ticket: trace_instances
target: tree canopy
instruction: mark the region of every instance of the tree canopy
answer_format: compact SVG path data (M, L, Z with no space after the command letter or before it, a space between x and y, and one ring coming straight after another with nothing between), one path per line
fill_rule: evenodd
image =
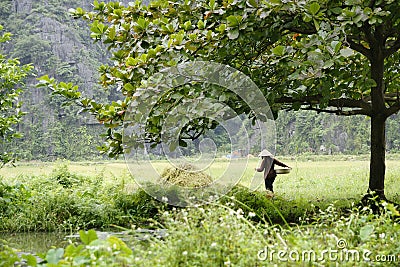
M12 139L20 137L20 134L16 131L15 126L21 119L24 114L21 109L21 102L19 102L18 98L22 91L20 87L24 79L32 70L32 66L28 65L21 65L17 58L9 58L5 55L0 53L0 114L0 143L1 147L0 154L0 162L1 166L7 163L12 163L14 160L13 153L9 151L5 151L3 147L6 142L10 142ZM0 44L8 41L12 38L10 33L3 33L0 37ZM4 29L0 24L0 32Z
M365 115L371 117L371 161L369 190L377 192L384 198L385 152L385 120L400 109L400 99L398 91L399 78L400 18L400 5L399 1L363 0L288 1L228 0L172 1L158 0L144 6L139 0L126 6L116 2L104 3L94 2L94 11L88 12L80 8L71 11L75 17L80 17L90 22L91 37L106 44L113 53L114 64L100 67L101 83L105 86L113 86L125 96L123 101L102 105L91 99L82 99L76 87L71 84L59 84L53 79L43 76L42 84L51 86L55 93L61 94L78 101L83 108L90 111L109 128L108 135L110 146L103 148L113 156L122 152L120 128L125 110L143 91L138 90L144 81L163 68L187 61L204 60L219 62L240 70L251 78L262 91L276 116L278 111L284 109L306 109L346 116L355 115ZM189 90L177 89L159 96L159 109L166 111L179 103L180 99L204 92L202 87ZM222 89L217 92L206 92L234 109L237 113L252 116L251 109L236 95ZM151 142L157 142L163 117L160 112L148 119L148 129ZM207 121L193 123L191 130L196 130L200 133L206 128L215 127Z

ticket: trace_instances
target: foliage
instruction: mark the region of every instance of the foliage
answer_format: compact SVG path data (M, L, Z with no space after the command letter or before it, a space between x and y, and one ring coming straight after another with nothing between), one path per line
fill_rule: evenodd
M271 224L277 224L284 225L289 223L297 223L300 217L305 216L308 212L313 212L313 208L307 203L302 203L301 198L294 201L287 200L280 197L275 197L273 201L266 197L264 193L256 192L249 192L247 188L240 186L235 186L228 194L221 199L221 204L228 205L235 210L241 209L246 214L251 213L255 215L247 218L256 222L261 222L259 221L267 222Z
M8 267L15 266L15 263L19 261L20 259L15 251L6 244L0 244L0 262L1 266L6 266Z
M107 183L102 173L97 176L85 176L72 173L67 163L60 161L48 176L22 176L12 179L18 182L14 184L2 183L0 187L0 231L58 231L71 232L92 227L106 229L114 225L125 226L136 225L149 227L149 219L162 222L161 216L163 212L170 211L172 207L156 200L146 193L143 189L127 190L131 185L126 184L126 177ZM256 213L255 221L262 219L269 222L283 224L287 222L297 222L299 217L312 210L308 202L299 200L288 200L278 197L272 202L266 199L263 192L251 192L244 187L238 186L233 189L228 196L221 199L222 204L229 202L234 203L233 209L240 208L245 211L251 211ZM174 195L170 191L169 196Z
M169 209L166 205L157 201L142 190L126 191L124 177L110 184L103 184L104 176L83 176L70 172L67 162L59 162L49 176L41 176L19 177L20 184L14 184L0 183L0 231L16 232L27 231L62 231L72 233L80 229L97 228L107 229L113 225L128 226L132 224L145 225L150 218L157 219L163 211Z
M332 199L341 200L333 189L324 194L325 187L321 181L319 186L314 185L317 179L326 180L324 176L320 177L314 166L310 168L316 172L309 176L307 182L299 183L300 177L292 177L287 184L281 184L287 177L278 177L276 182L283 191L277 190L277 196L273 199L266 199L264 192L252 192L241 186L237 186L226 196L207 206L178 209L157 201L142 190L132 190L129 179L104 177L102 173L92 177L73 174L72 167L61 161L49 176L36 177L28 176L9 179L11 183L4 182L0 187L1 199L0 231L52 231L56 230L71 233L92 228L107 230L116 225L129 228L133 237L138 227L165 229L166 234L160 239L150 236L144 240L135 239L124 244L116 237L98 240L94 231L80 233L82 241L77 243L73 241L66 247L53 248L39 257L48 261L47 266L67 264L80 266L80 262L85 265L121 266L124 262L128 265L147 266L214 266L218 263L234 266L240 266L248 264L263 266L270 264L269 259L265 259L264 249L271 250L297 251L314 250L319 257L324 250L338 250L338 240L344 240L347 245L346 249L359 251L361 260L341 261L340 265L351 266L364 264L362 254L366 250L371 252L371 259L377 255L398 255L399 212L392 204L384 204L382 214L373 214L370 209L354 206L347 200L341 203L330 204ZM0 250L0 261L4 266L12 266L15 261L29 261L32 267L40 261L30 256L23 256L7 246L2 246ZM320 162L315 164L322 165L334 184L331 188L350 187L361 178L345 179L353 175L353 170L348 170L341 176L331 176L331 163ZM57 182L56 176L70 177L74 175L73 187L64 187ZM279 262L275 253L273 263L297 267L298 261ZM334 265L335 259L327 256L324 265ZM306 165L302 165L302 169L298 176L307 176ZM319 201L314 197L322 194L324 198ZM344 168L334 163L335 170ZM393 179L399 176L393 173ZM284 194L291 190L293 194Z
M93 73L101 63L107 62L107 54L99 44L91 45L88 30L81 21L73 21L67 14L67 9L79 5L90 8L90 3L79 1L69 1L61 4L56 1L37 2L28 0L25 7L8 2L0 3L2 12L0 19L0 23L14 33L13 45L6 45L7 52L13 57L17 57L23 63L33 63L36 67L37 74L41 75L45 73L55 77L60 81L72 81L80 86L80 90L95 98L98 102L114 101L120 98L117 91L101 89L93 80ZM23 93L21 98L25 104L23 111L28 113L19 124L19 131L23 133L23 138L12 141L5 149L14 152L19 159L34 160L53 160L59 158L65 158L69 160L77 160L98 158L98 151L94 148L101 145L101 138L97 136L104 131L98 126L80 126L88 122L76 108L62 106L62 99L54 96L50 97L46 91L32 89ZM326 148L325 152L353 154L367 153L369 142L368 134L369 128L369 121L361 118L336 118L332 116L314 115L310 113L289 113L281 112L277 122L278 137L277 152L283 154L303 153L311 151L318 152L322 144ZM388 121L391 126L387 136L388 151L394 151L399 150L397 128L398 119ZM207 132L212 135L218 147L226 146L229 151L228 142L219 133ZM284 130L288 127L295 126L297 130L294 137ZM83 43L85 48L71 51L72 45ZM33 82L28 79L26 83L30 88ZM312 120L316 129L310 130ZM54 31L48 32L49 23ZM143 5L148 5L147 1L143 1ZM60 134L64 138L57 138ZM291 119L287 122L289 114ZM31 11L27 10L29 6Z
M5 55L0 53L0 110L1 114L0 121L0 145L2 146L0 152L0 162L1 166L7 163L14 161L13 154L3 148L4 143L10 142L12 140L22 136L15 130L15 125L19 123L24 113L21 109L22 103L18 100L19 96L22 92L21 86L25 77L32 71L32 66L28 65L21 65L17 58L9 58ZM11 34L9 33L3 33L0 37L0 44L10 40ZM0 24L0 32L3 28Z
M55 180L56 182L60 184L65 188L67 188L78 185L81 182L78 176L78 175L70 173L67 162L63 162L65 163L60 163L60 165L56 167L51 175Z
M73 10L75 16L83 18L91 22L92 39L101 40L114 51L114 65L101 67L102 83L106 85L116 85L127 98L121 103L101 106L87 99L82 99L80 104L97 115L98 119L106 121L112 132L122 119L120 115L133 95L137 97L146 92L137 89L143 86L142 82L162 68L195 58L213 60L231 65L249 75L264 92L275 108L289 107L298 110L304 103L310 108L322 111L328 106L334 106L336 110L325 110L345 115L360 114L370 114L366 102L358 101L363 97L368 95L375 82L370 75L362 54L354 43L361 40L352 40L353 36L346 39L346 32L365 34L359 27L366 23L373 26L381 24L390 18L391 11L399 7L393 1L381 7L368 7L368 3L351 3L347 6L342 6L334 1L327 1L322 6L311 1L305 5L292 1L268 3L250 3L246 1L229 1L221 3L217 1L176 2L154 1L148 6L136 4L125 7L116 2L106 4L95 1L94 12L86 12L80 8ZM57 86L52 79L42 78L43 82L52 86L54 91L67 97L79 99L79 95L73 92L76 88L62 84ZM158 104L179 102L179 97L188 97L189 91L176 88L172 100L169 95L161 96ZM219 90L219 97L222 93L227 104L233 99L237 105L233 107L239 114L248 111L244 103L238 104L237 96ZM110 135L111 140L118 142L118 137ZM132 21L135 34L130 33ZM390 26L396 29L397 24ZM355 108L350 111L344 108ZM151 130L151 119L148 131Z
M121 211L124 216L129 219L129 223L140 225L149 225L149 219L155 220L159 220L161 215L162 211L167 210L172 208L165 204L157 201L143 190L139 188L135 193L129 194L117 194L115 197L115 208Z
M370 129L370 121L362 116L340 117L330 114L320 114L316 116L314 112L310 111L290 111L286 112L280 112L276 121L277 141L277 154L282 155L295 155L304 153L321 154L367 154L369 149L370 139L369 135ZM387 134L388 152L395 152L398 148L392 143L396 143L397 135L395 126L399 116L395 116L388 121Z
M2 216L12 216L16 213L20 211L26 201L28 201L31 196L31 190L27 187L22 184L10 185L5 184L0 182L0 209Z

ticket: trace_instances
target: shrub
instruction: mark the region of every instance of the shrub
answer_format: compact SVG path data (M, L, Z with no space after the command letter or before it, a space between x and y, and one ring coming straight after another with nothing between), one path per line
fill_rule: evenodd
M55 169L52 172L51 177L61 185L66 188L70 188L74 185L79 184L81 181L80 177L77 175L69 172L68 163L62 161L57 164Z

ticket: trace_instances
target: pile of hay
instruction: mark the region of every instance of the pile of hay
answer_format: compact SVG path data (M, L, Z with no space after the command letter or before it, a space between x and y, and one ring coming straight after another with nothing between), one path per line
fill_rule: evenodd
M195 169L195 167L189 164L184 164L177 167L171 167L167 168L162 172L161 177L161 182L169 184L174 185L185 187L193 188L206 186L212 183L213 181L210 175L209 175Z

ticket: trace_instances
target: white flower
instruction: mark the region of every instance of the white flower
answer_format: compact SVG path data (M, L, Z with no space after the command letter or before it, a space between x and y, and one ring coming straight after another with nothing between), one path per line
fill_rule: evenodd
M182 254L183 256L187 256L188 254L188 252L187 251L183 251Z
M240 208L239 208L236 213L238 219L244 218L243 217L243 210Z
M215 243L214 241L211 245L211 247L216 247L217 245L216 241Z
M250 217L254 217L257 215L253 212L249 212L248 216Z

